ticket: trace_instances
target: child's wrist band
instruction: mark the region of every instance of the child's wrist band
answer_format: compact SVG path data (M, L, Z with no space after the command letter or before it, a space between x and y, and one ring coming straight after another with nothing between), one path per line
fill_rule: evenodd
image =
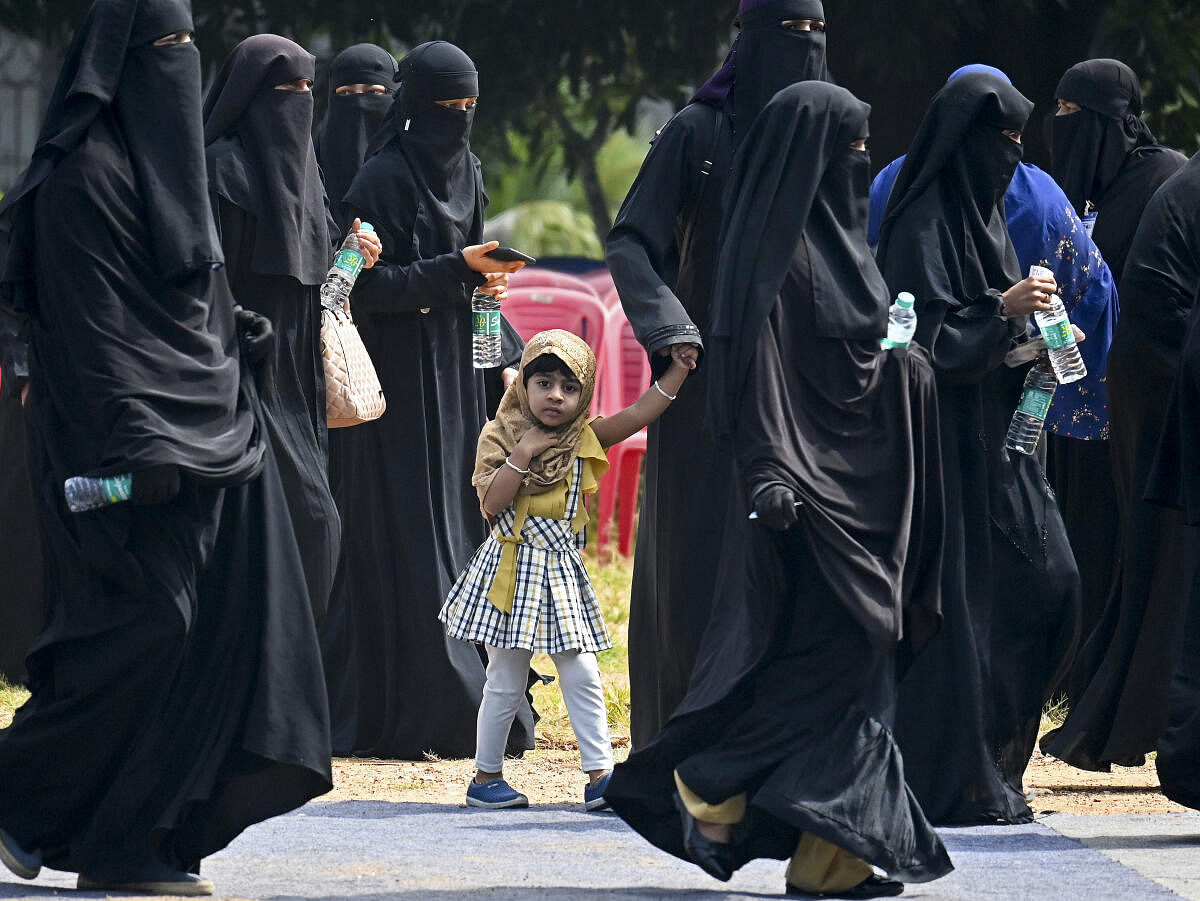
M518 473L524 476L530 474L530 469L522 469L512 463L510 459L507 456L504 462L506 466L507 466Z
M665 398L669 401L674 401L677 397L677 395L672 395L668 393L662 388L656 379L653 383L653 387Z

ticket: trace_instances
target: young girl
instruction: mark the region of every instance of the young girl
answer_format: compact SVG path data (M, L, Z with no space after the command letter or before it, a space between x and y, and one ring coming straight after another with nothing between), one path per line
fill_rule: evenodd
M505 742L525 689L532 654L548 653L555 663L589 783L583 796L589 811L607 807L603 794L612 766L611 744L596 652L612 647L580 551L588 518L581 496L595 492L608 464L604 451L658 418L673 399L698 356L695 347L676 345L669 370L631 406L606 419L589 420L589 406L594 392L596 360L586 342L569 332L556 329L535 334L524 350L519 379L506 391L495 418L480 433L473 479L484 515L494 527L450 591L440 615L450 637L485 644L488 654L487 678L477 720L476 775L467 788L467 805L486 808L527 807L529 800L501 778Z

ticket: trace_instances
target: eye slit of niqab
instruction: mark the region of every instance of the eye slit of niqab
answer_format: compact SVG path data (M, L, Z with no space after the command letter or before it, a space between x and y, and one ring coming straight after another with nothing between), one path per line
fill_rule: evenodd
M312 88L312 81L306 78L300 78L291 81L275 85L274 90L282 91L305 92L311 92Z
M793 19L791 20L784 20L779 24L784 28L796 32L824 32L826 28L825 21L814 19Z
M180 45L193 42L194 38L193 32L187 30L183 30L164 35L153 42L153 46L159 47Z
M864 137L863 138L859 138L853 141L848 145L851 150L861 152L866 152L868 139Z
M1082 107L1078 104L1074 102L1060 98L1056 100L1057 106L1055 113L1058 116L1067 116L1081 111Z

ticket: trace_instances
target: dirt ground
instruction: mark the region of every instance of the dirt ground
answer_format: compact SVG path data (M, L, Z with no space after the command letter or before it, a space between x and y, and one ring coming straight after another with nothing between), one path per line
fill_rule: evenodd
M1160 793L1153 761L1140 768L1115 768L1110 774L1081 772L1053 758L1036 753L1027 773L1027 786L1034 794L1031 805L1036 813L1103 814L1182 812L1186 809L1170 801ZM317 801L368 800L454 804L463 805L466 784L474 772L470 760L429 760L416 762L341 758L334 761L335 789ZM581 803L586 777L579 771L577 752L569 746L540 747L520 760L506 761L506 777L514 787L528 795L532 804ZM615 749L618 762L628 755L627 741Z

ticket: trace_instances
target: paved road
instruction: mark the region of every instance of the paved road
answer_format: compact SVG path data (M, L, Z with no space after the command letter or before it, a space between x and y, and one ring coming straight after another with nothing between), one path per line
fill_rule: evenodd
M256 826L205 864L205 874L216 882L220 896L250 899L336 899L414 901L513 899L520 901L589 901L593 899L697 901L778 898L783 888L783 863L760 860L742 869L728 885L715 882L694 867L657 851L610 814L586 814L579 807L550 806L521 811L476 811L441 805L370 802L311 803L297 813ZM950 829L941 831L957 868L951 875L932 884L908 887L905 898L963 901L970 899L1124 901L1183 897L1200 901L1200 813L1132 816L1050 816L1027 826ZM61 899L75 883L70 875L46 872L36 883L23 883L5 872L0 878L0 898ZM98 898L102 895L71 892L71 898Z

